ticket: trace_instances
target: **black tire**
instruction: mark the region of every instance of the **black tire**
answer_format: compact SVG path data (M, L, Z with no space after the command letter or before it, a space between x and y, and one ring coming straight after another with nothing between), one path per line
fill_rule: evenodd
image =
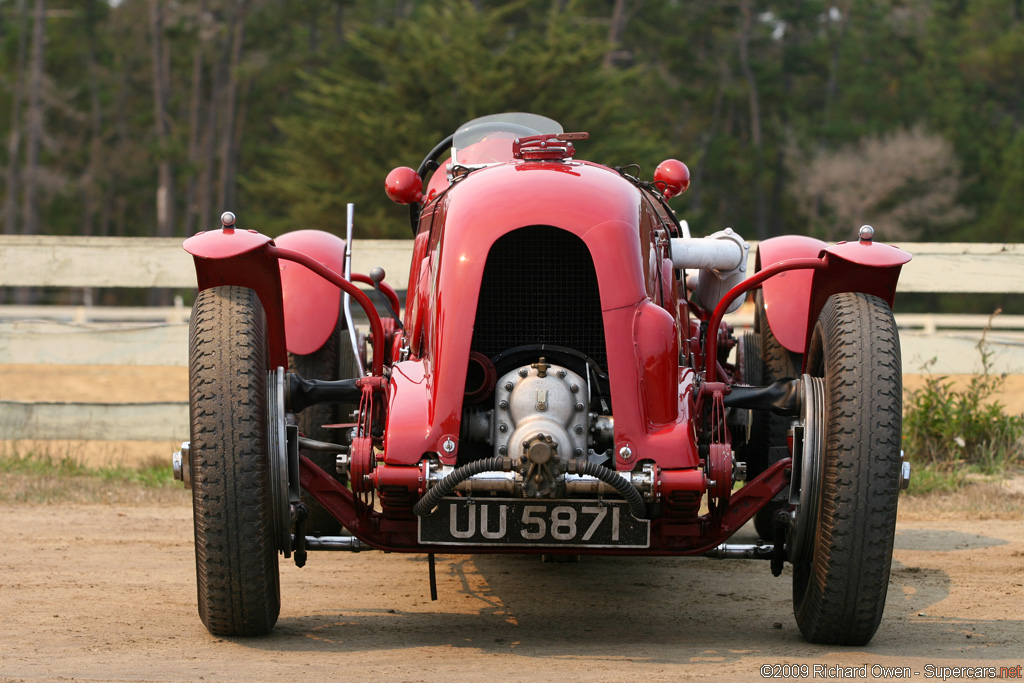
M751 442L743 454L747 464L748 480L755 477L780 458L788 456L787 435L791 419L765 411L752 411L751 422ZM758 290L755 295L755 313L754 328L759 340L761 356L761 377L763 385L769 385L781 379L800 377L802 361L801 354L794 353L783 347L771 330L767 320L762 290ZM776 511L787 505L785 499L769 501L754 517L754 527L761 539L774 540L773 521Z
M738 461L746 463L759 447L764 436L756 431L763 426L763 420L756 423L752 421L754 410L736 408L732 410L729 420ZM763 364L761 356L759 335L747 331L738 339L736 365L739 383L754 386L763 385Z
M768 385L785 378L797 378L801 375L802 359L801 354L794 353L783 347L772 332L768 322L762 293L759 289L755 296L755 326L760 337L763 383ZM759 428L764 435L764 442L755 465L755 473L760 473L772 462L787 455L787 434L791 420L789 417L776 415L767 411L754 411L753 423L761 423ZM748 472L751 465L748 461Z
M872 638L880 622L887 593L894 538L899 487L902 391L901 359L898 332L889 306L879 298L861 293L841 293L829 298L814 328L807 366L809 374L824 378L824 447L821 457L821 490L811 559L794 564L793 597L795 618L805 638L810 642L843 645L864 645Z
M307 379L332 380L358 377L359 371L348 335L347 327L344 315L340 313L334 331L322 346L311 354L288 354L290 372L294 372ZM359 407L356 403L320 404L309 407L297 414L298 430L308 438L335 443L348 436L338 429L325 429L323 425L350 421L352 412ZM339 534L343 526L310 495L303 491L301 499L307 507L306 533L315 536L330 536ZM347 476L336 474L335 454L321 451L304 450L302 454L343 484L347 484Z
M211 634L223 636L251 636L268 634L276 622L280 607L280 590L268 450L267 369L266 321L260 301L251 289L236 287L219 287L201 291L192 310L189 335L190 449L199 615Z

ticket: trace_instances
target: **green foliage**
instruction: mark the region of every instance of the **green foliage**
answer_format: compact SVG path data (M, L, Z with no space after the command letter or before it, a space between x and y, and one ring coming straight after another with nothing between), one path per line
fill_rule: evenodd
M992 373L992 354L983 335L977 346L981 361L981 373L973 376L965 388L957 389L947 377L928 374L923 387L907 392L903 425L905 455L918 469L912 477L912 487L920 493L921 486L943 489L957 488L966 482L966 470L991 475L1002 475L1006 470L1022 463L1022 447L1024 443L1024 416L1006 414L1005 407L993 397L1002 387L1005 376ZM923 465L925 475L918 477Z
M296 96L302 106L296 113L274 120L284 137L271 167L258 171L245 188L252 194L273 193L282 211L261 221L273 231L308 226L343 233L346 202L366 200L359 208L361 235L407 237L407 211L384 202L383 179L391 168L401 165L417 167L423 155L462 123L477 116L504 111L534 111L559 119L568 130L591 130L596 134L583 151L584 156L623 164L635 161L637 140L644 140L637 125L622 113L627 110L627 81L635 76L635 70L607 70L600 65L607 48L599 33L577 24L571 7L553 18L508 30L509 16L527 7L527 2L510 3L494 9L477 9L467 0L447 0L422 6L394 27L367 26L349 41L334 64L302 77L303 86Z
M947 223L921 222L919 238L1024 241L1024 210L1019 189L1023 180L1024 9L1015 0L809 0L799 3L627 2L619 33L611 30L614 3L563 0L249 0L239 60L232 68L229 22L243 4L232 0L162 0L170 77L168 142L157 146L154 126L151 0L47 0L43 152L37 177L45 233L155 234L157 162L171 160L178 233L210 225L225 207L237 211L241 224L273 233L305 226L339 230L347 202L357 203L360 236L406 236L405 210L390 204L381 189L384 176L393 165L416 165L435 143L475 116L512 110L535 111L593 136L578 148L583 158L618 165L639 163L648 179L655 164L671 156L687 162L694 177L690 191L673 202L698 235L729 226L754 238L758 215L766 218L766 234L808 233L823 203L804 195L801 179L811 167L800 159L824 158L915 128L950 145L963 180L946 189ZM24 143L10 160L8 145L14 115L24 124L26 107L13 108L21 23L15 0L0 0L0 198L8 192L7 162L25 165ZM861 223L875 223L882 240L904 228L901 206L921 198L912 188L893 196L882 217L836 215L828 234L849 237ZM226 130L232 130L240 151L223 165ZM224 187L231 186L236 160L239 191L234 201ZM224 107L229 91L237 93L236 108ZM189 140L198 141L199 158L189 156ZM195 101L202 105L197 124L191 119Z
M110 485L136 485L149 488L161 488L174 484L172 468L169 463L153 462L134 467L118 464L96 467L85 466L78 459L68 455L54 455L50 453L33 450L24 453L9 449L0 450L0 473L65 479L84 478L96 480Z

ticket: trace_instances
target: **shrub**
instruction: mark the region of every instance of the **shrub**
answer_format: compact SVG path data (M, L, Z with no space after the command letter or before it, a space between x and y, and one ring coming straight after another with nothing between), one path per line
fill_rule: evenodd
M1024 442L1024 416L1006 414L1005 406L993 397L1004 385L1005 375L993 373L993 351L988 347L986 336L991 324L991 317L977 346L981 361L981 373L973 377L965 388L957 389L948 377L928 375L922 388L907 391L903 428L903 439L906 456L914 463L938 470L952 472L965 467L984 474L1002 474L1009 468L1021 462L1021 447ZM926 373L934 363L933 359L925 364Z

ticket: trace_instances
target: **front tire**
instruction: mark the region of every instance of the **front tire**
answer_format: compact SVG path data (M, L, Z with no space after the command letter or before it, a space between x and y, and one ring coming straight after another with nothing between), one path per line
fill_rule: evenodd
M824 378L824 445L820 460L820 488L817 520L809 520L814 526L814 538L809 559L794 558L793 589L794 615L801 631L808 642L860 646L871 640L879 625L886 598L894 539L899 486L902 388L900 345L897 329L889 306L879 298L861 293L840 293L829 298L815 326L806 367L811 375Z
M269 634L279 615L280 591L268 444L267 370L267 341L265 315L257 295L250 288L218 287L200 291L193 308L189 336L189 360L192 488L199 615L211 634L223 636L248 636Z

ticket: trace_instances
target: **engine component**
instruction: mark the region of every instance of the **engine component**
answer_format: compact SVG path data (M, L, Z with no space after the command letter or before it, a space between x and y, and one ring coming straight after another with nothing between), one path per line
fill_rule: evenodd
M465 399L469 404L487 400L494 389L496 380L496 370L492 361L485 355L476 351L472 351L469 357L465 395Z
M542 356L536 363L513 370L499 378L495 390L495 407L493 415L493 441L497 455L507 455L515 459L526 458L537 465L542 452L550 451L548 460L557 457L562 463L571 458L583 458L587 452L588 413L589 399L586 380L567 368L547 363Z
M475 461L452 470L432 486L429 490L412 508L415 515L422 516L429 514L443 498L453 493L461 483L485 472L510 472L515 471L519 462L507 457L493 457ZM565 461L561 469L568 474L594 478L610 486L628 502L633 516L638 519L648 519L647 507L642 494L634 484L631 478L624 478L618 471L587 461L570 459ZM648 469L640 473L640 481L650 486L652 474ZM517 470L521 474L527 471L527 465L522 465ZM428 468L427 479L437 481L430 473Z
M731 229L727 228L704 238L674 238L670 239L673 267L681 269L699 269L696 291L698 301L707 310L713 310L721 299L727 292L746 278L746 269L749 244ZM726 312L733 312L741 306L743 299L739 296Z

